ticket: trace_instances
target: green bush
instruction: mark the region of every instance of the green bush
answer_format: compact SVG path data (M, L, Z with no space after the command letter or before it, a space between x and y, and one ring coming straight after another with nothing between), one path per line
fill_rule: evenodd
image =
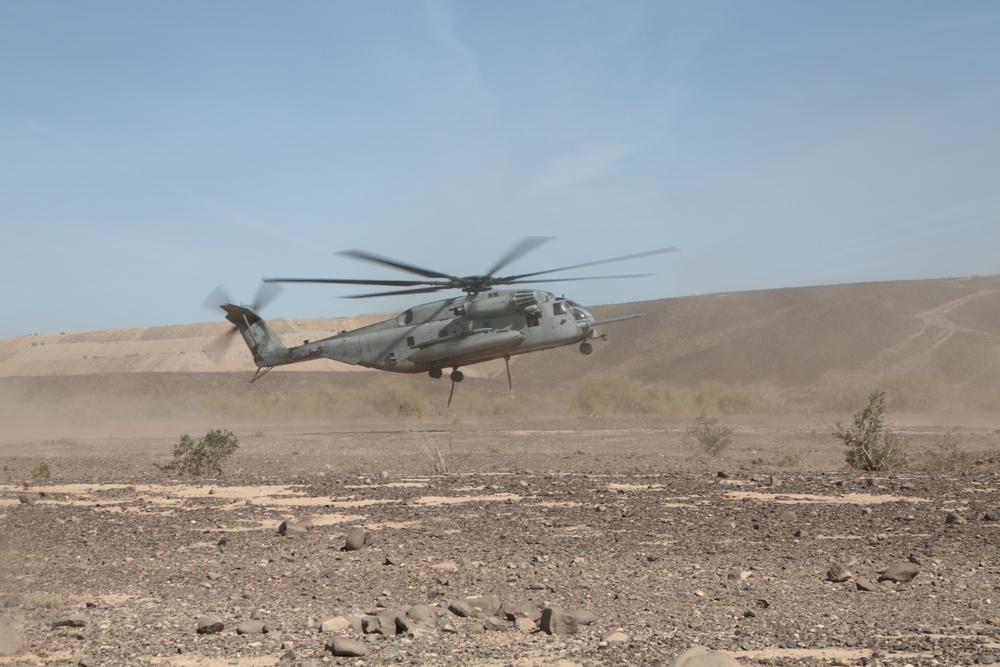
M894 432L886 426L884 422L886 413L885 392L877 390L870 394L868 404L861 410L855 414L853 424L847 428L838 422L834 429L834 436L843 442L846 447L846 457L848 465L853 469L868 471L885 471L900 467L906 462L902 442Z
M703 409L695 419L694 423L686 432L686 440L690 443L695 444L712 456L718 456L731 445L733 432L731 428L718 424L718 418L714 416L707 416Z
M50 467L48 463L43 461L38 464L32 471L31 478L33 481L46 480L50 479L51 475Z
M211 430L205 436L196 442L188 435L182 435L180 442L174 445L173 452L173 462L160 468L166 471L173 471L194 476L203 476L210 473L222 475L222 464L237 450L239 445L237 437L231 431Z

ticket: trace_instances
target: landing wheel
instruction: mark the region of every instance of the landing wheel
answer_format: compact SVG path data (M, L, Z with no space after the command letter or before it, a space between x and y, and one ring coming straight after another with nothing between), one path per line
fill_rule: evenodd
M593 352L593 347L590 343L586 342L582 342L579 347L580 352L585 355L589 355Z
M455 383L460 382L464 379L464 375L459 369L455 369L451 372L450 377L451 381Z
M443 373L441 369L437 367L432 367L428 373L431 378L435 379L439 379L442 377Z

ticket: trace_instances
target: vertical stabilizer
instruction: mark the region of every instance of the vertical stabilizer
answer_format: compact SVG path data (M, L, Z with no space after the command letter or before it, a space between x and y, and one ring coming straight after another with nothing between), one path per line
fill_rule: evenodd
M220 307L227 313L226 319L236 326L254 357L254 361L258 367L270 367L290 363L290 356L289 351L274 332L253 308L231 304L225 304Z

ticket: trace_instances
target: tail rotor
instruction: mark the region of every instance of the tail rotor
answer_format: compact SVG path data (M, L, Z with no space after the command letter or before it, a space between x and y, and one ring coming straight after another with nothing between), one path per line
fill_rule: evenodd
M217 364L221 362L233 339L233 335L239 330L237 324L232 325L218 338L203 348L203 352ZM280 284L274 283L261 282L257 289L253 301L249 304L243 304L258 313L275 299L283 290ZM235 304L225 287L220 285L209 294L202 304L204 308L212 310L221 309L225 311L224 306Z

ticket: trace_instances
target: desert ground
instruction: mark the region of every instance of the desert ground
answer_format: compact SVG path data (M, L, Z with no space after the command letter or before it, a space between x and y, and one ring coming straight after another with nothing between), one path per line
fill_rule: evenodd
M443 407L447 385L417 377L380 388L413 390L428 402L419 410L362 410L346 398L370 392L376 373L279 372L249 386L249 370L211 369L197 352L216 329L55 334L0 341L0 466L0 653L0 665L463 665L486 666L668 665L691 646L702 646L748 665L968 665L1000 662L1000 422L987 403L971 404L997 373L996 278L916 287L901 283L885 308L885 286L825 293L829 320L803 314L797 294L753 294L749 305L730 296L699 302L678 300L650 314L675 340L656 355L649 336L615 339L581 366L580 355L559 350L513 364L517 394L512 402L494 368L472 375L458 388L470 402ZM892 425L920 465L879 473L850 470L832 426L850 420L853 408L822 406L831 369L870 378L917 367L937 378L921 408L893 407ZM732 445L713 455L687 437L694 415L581 409L573 401L585 379L604 373L655 382L671 373L680 386L703 378L732 384L768 380L750 391L768 406L738 414L720 411L718 423L732 429ZM219 474L196 478L165 469L181 433L199 437L209 428L231 428L240 445ZM877 332L870 323L852 352L814 337L815 350L786 343L807 325L820 332L843 320L843 303L869 303L886 313ZM901 564L907 581L878 580ZM829 341L851 342L858 325ZM309 396L326 400L299 410ZM781 302L779 316L761 307Z

